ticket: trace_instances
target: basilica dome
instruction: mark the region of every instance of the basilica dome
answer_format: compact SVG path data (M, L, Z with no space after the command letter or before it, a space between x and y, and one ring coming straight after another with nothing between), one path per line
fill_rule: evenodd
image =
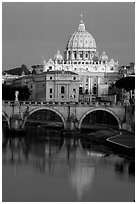
M82 50L82 49L90 51L96 51L96 43L94 38L90 33L86 31L84 22L83 21L82 17L81 15L81 20L79 25L78 27L78 31L77 31L72 35L67 44L67 50Z

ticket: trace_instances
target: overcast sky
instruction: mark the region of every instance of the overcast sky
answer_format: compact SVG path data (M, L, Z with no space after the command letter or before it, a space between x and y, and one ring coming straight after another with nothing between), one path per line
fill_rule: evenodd
M107 3L99 2L95 3L91 2L52 2L23 2L25 3L17 2L4 2L2 5L2 63L3 69L15 68L25 63L28 67L34 64L42 64L43 59L48 60L49 58L53 58L57 51L60 50L62 54L71 35L77 30L80 19L80 15L83 14L83 18L87 31L91 33L95 39L99 53L100 55L104 50L109 58L119 62L120 65L126 65L135 60L135 21L135 10L133 2L121 2Z

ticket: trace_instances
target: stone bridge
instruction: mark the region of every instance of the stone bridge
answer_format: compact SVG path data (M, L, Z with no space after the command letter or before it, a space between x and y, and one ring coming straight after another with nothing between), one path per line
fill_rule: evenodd
M112 115L117 121L119 129L121 129L123 121L125 120L125 105L123 104L116 104L109 102L97 102L83 103L77 102L73 103L73 102L69 103L65 102L39 102L25 101L21 102L11 101L3 101L2 104L2 113L3 115L6 119L8 123L9 129L11 126L11 118L16 115L20 116L22 123L21 125L23 129L27 120L30 115L35 112L39 110L48 110L53 112L57 114L61 119L63 123L64 127L64 129L71 129L70 126L70 122L74 124L73 125L79 129L81 129L81 126L84 119L89 113L96 111L105 111Z

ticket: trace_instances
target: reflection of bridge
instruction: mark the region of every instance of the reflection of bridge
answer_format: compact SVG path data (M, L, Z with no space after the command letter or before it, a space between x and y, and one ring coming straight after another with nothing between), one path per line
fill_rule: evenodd
M90 103L74 103L56 102L52 103L48 102L21 102L3 101L2 106L2 112L6 119L8 123L9 128L10 126L10 118L16 115L20 116L22 122L21 125L24 128L27 120L30 115L37 111L42 110L48 110L53 112L57 114L61 119L63 123L64 127L64 129L71 129L72 126L77 128L80 129L83 121L86 116L90 113L96 111L102 111L106 112L112 116L117 122L119 128L121 128L121 125L124 120L125 116L125 106L122 104L117 105L109 102L102 103L98 102Z

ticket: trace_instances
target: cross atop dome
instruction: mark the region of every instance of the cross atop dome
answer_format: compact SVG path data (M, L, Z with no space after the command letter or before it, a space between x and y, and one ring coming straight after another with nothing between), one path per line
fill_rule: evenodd
M80 23L78 27L78 31L85 31L85 25L83 21L83 15L81 13L81 18Z

